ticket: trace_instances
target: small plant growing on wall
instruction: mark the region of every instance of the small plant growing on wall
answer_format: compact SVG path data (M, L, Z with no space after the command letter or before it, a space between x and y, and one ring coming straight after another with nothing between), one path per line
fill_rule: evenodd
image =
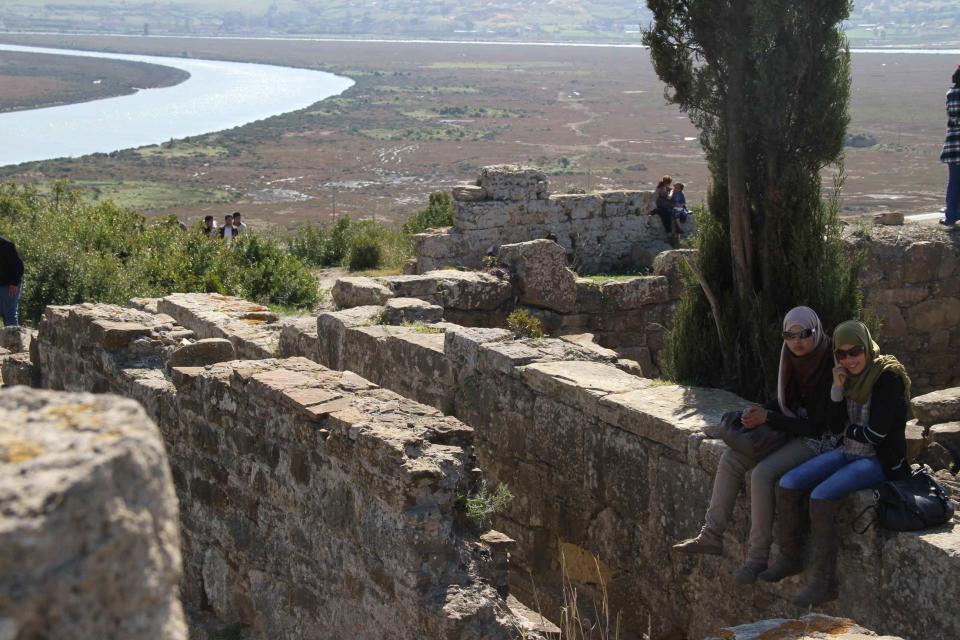
M473 527L479 530L487 525L492 515L504 509L515 497L505 484L500 483L495 490L491 492L485 480L481 480L474 492L459 496L458 504L462 509L467 519Z
M507 327L518 337L535 338L540 338L544 335L542 322L538 319L530 315L528 309L519 308L510 313L507 320Z

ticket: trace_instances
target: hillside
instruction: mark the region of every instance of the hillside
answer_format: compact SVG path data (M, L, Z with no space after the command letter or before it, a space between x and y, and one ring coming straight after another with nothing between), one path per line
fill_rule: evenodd
M330 0L322 3L299 0L240 0L228 4L217 0L184 0L180 2L125 2L121 0L94 0L82 3L49 3L42 0L13 0L0 7L0 29L74 31L105 33L220 35L314 35L366 37L638 41L638 28L648 23L651 17L645 3L634 0L523 0ZM857 4L849 22L849 33L854 44L931 44L954 46L960 41L960 14L951 0L876 0Z

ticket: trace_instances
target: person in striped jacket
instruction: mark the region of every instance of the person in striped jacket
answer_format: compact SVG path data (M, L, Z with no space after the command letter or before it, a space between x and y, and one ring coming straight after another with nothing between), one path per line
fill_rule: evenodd
M948 182L946 198L945 218L939 223L952 229L957 228L955 224L960 217L960 63L952 78L954 85L946 94L946 109L948 120L946 137L940 157L940 162L948 164Z

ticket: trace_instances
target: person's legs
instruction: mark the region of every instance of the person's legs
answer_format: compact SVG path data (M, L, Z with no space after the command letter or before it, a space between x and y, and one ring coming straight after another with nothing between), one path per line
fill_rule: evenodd
M751 523L748 554L746 564L753 567L766 568L771 544L775 501L775 485L782 475L814 457L813 451L798 438L794 438L759 463L751 472Z
M960 163L948 163L948 182L946 194L946 201L945 220L948 225L957 222L960 217Z
M796 491L810 491L829 477L848 462L842 452L838 450L834 450L818 455L783 475L778 484L783 488Z
M0 286L0 313L4 326L14 326L18 324L17 310L19 297L22 286L18 287L16 295L9 296L9 286Z
M722 455L719 461L709 505L707 510L705 523L699 535L674 545L674 549L685 552L718 554L722 552L723 534L732 519L733 508L744 474L755 464L752 459L728 448Z
M853 456L845 456L848 462L818 485L811 493L811 500L839 500L850 492L874 486L884 481L885 477L882 466L877 457L870 457L864 458Z

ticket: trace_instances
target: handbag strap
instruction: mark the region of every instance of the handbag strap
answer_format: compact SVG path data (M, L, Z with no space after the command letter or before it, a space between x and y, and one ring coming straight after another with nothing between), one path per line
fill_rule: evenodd
M878 521L878 512L876 504L866 506L851 522L851 527L855 533L862 535L872 526ZM872 510L874 513L874 517L861 529L857 529L857 524L866 513Z

